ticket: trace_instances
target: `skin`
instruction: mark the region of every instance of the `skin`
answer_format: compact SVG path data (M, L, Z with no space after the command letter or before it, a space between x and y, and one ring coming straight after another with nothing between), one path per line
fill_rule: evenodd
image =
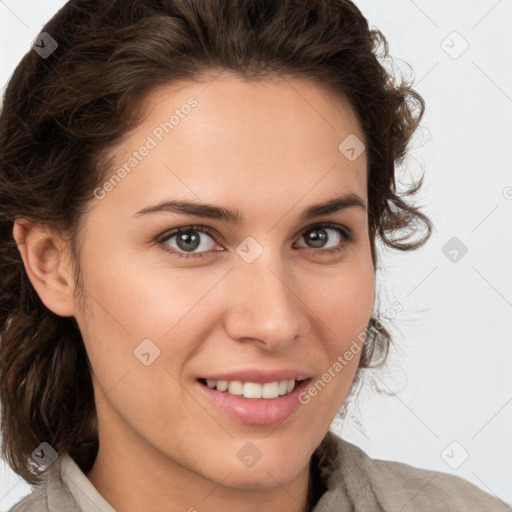
M367 210L351 208L300 223L299 216L307 207L351 191L367 202L367 153L350 162L337 147L351 133L364 140L360 123L347 100L316 84L297 79L251 83L225 72L209 83L183 83L157 88L149 98L145 119L114 152L120 167L162 121L193 96L199 102L127 176L100 200L93 199L84 220L84 241L80 254L86 291L86 304L77 301L68 245L58 235L27 220L17 220L13 232L30 279L44 304L57 315L76 317L92 367L99 426L100 450L88 478L114 509L126 512L178 510L257 512L262 510L288 512L306 510L309 461L347 395L359 362L359 352L325 388L280 425L262 426L242 424L227 416L198 392L196 378L206 373L246 367L273 368L293 367L309 371L314 381L322 375L366 328L374 305L374 270L371 258ZM247 220L241 225L172 213L162 213L133 217L137 211L167 198L211 203L240 211ZM158 244L157 237L175 228L198 225L211 227L217 235L200 234L203 257L179 258L164 249L180 252L176 237ZM349 228L355 237L350 243L328 228L326 247L345 247L340 253L330 254L301 235L325 221ZM133 352L148 337L162 351L150 366L144 366ZM250 235L264 250L250 265L236 253L237 246ZM261 458L251 469L242 464L236 453L250 441L263 453Z

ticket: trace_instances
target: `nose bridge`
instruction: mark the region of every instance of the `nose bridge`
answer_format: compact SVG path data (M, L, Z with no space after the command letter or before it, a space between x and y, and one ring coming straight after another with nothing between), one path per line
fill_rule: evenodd
M275 349L292 342L299 336L303 334L301 330L304 326L303 312L299 301L293 292L293 284L290 280L291 273L287 269L286 262L284 262L280 251L275 249L258 249L252 241L247 241L248 245L244 247L244 242L236 249L240 257L235 260L235 268L231 274L232 281L230 288L233 292L231 297L230 306L226 321L226 328L233 339L249 338L261 340L269 348Z

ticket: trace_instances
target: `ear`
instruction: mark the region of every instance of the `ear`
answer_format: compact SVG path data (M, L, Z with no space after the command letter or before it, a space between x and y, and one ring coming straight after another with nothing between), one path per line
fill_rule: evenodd
M14 220L13 235L20 253L28 276L33 286L44 305L51 311L60 316L74 316L75 310L73 294L74 290L74 281L69 263L69 258L65 258L67 249L63 241L41 225L29 219L22 218Z

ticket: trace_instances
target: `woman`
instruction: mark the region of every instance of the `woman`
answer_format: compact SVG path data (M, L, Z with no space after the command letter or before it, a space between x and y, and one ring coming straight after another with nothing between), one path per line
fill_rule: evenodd
M339 410L342 416L366 369L384 364L392 338L374 314L377 235L389 247L408 251L425 244L433 226L428 218L396 193L394 171L423 115L424 101L408 84L393 82L374 53L385 40L350 1L133 0L101 1L71 0L53 17L17 68L6 90L0 122L1 343L0 351L3 457L35 490L11 511L46 511L277 510L284 511L509 510L503 503L459 477L372 458L328 429ZM427 233L412 241L420 222Z

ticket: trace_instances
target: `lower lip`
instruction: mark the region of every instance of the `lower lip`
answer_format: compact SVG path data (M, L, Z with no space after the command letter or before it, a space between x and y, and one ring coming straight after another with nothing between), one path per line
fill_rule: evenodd
M282 422L299 409L302 404L298 398L300 393L306 389L311 379L307 379L297 384L293 391L284 395L271 399L254 399L246 398L240 395L234 395L227 392L222 392L212 389L198 381L195 381L206 397L228 415L239 422L254 425L274 425Z

